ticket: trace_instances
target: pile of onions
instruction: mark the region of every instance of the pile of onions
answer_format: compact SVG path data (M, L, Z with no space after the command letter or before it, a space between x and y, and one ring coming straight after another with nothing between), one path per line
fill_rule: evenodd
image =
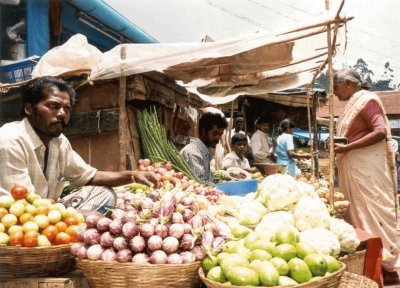
M209 251L213 244L214 238L206 237L211 240L204 241L205 237L202 236L206 232L211 234L215 232L215 236L219 239L218 246L222 248L221 242L222 238L218 237L218 231L212 231L212 219L205 211L199 210L199 206L193 195L182 192L182 195L177 195L172 192L163 192L160 200L155 201L151 198L142 195L141 202L138 197L130 199L137 205L129 210L122 210L117 213L113 213L112 219L91 215L86 218L86 223L79 227L79 237L81 242L73 244L70 251L78 258L85 259L107 261L117 261L123 263L130 262L144 264L183 264L202 260L205 256L204 251Z

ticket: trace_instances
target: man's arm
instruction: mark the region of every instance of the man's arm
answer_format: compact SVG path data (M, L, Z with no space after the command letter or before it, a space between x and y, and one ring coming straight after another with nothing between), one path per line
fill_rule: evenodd
M89 181L88 185L103 186L118 186L123 185L134 182L140 183L152 187L159 187L160 183L153 172L147 171L123 171L119 172L107 171L97 171L93 178Z

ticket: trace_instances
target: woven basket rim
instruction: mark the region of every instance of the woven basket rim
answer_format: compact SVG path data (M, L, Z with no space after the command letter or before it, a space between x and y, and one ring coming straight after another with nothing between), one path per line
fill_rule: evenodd
M194 266L198 266L201 262L202 261L196 261L191 263L177 264L150 264L152 263L144 264L134 263L130 262L122 263L115 261L92 260L88 259L83 259L75 258L77 262L78 263L82 262L91 265L97 265L100 263L104 263L108 265L128 266L129 267L151 267L156 269L161 267L163 268L167 267L176 268L181 268Z
M7 250L9 251L18 250L26 250L26 251L30 250L34 251L41 250L52 250L65 248L69 248L71 247L73 243L71 245L71 243L69 244L54 245L48 246L40 246L32 247L14 246L4 246L0 245L0 253L2 249L3 250Z
M274 286L274 288L279 288L294 287L292 288L308 287L308 286L312 287L319 284L319 283L324 282L329 278L333 278L339 275L344 273L346 268L346 264L342 262L340 262L341 264L341 268L333 273L327 276L324 276L320 279L312 281L310 281L301 284L288 286L289 285L281 286ZM269 287L263 286L251 286L247 285L247 286L225 285L221 283L214 281L211 280L205 277L202 267L201 267L198 272L200 277L203 282L209 282L213 284L220 286L218 287L235 288L256 288L254 287L263 288L267 288ZM339 277L338 284L340 280L340 278Z

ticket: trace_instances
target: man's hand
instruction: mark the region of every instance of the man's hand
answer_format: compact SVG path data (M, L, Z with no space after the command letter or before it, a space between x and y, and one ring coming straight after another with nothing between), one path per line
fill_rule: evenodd
M338 154L341 154L349 151L350 150L348 146L350 145L346 144L341 144L337 143L335 144L334 145L334 152Z
M157 188L161 187L161 183L157 177L156 176L154 172L148 171L136 171L132 174L135 180L135 182L143 184L148 186Z

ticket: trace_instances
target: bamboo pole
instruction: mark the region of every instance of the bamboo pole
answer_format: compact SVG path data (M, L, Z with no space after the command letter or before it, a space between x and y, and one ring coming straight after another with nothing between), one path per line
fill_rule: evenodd
M122 65L121 70L121 75L119 79L119 127L118 131L119 139L119 170L121 171L126 170L127 164L127 156L126 154L128 145L126 139L128 129L127 128L126 100L126 77L124 68ZM120 54L122 61L126 58L126 46L122 44Z
M319 139L317 121L317 117L318 102L319 94L320 93L316 94L314 92L312 100L313 105L312 108L312 113L311 117L313 121L312 126L313 124L313 136L314 134L313 141L313 149L314 153L315 151L318 152L312 155L314 160L313 165L314 163L314 174L319 180L319 164L318 157L319 143Z
M307 86L307 91L306 89L307 97L307 116L308 124L309 138L312 143L314 143L315 139L315 134L313 138L312 136L311 117L311 106L310 108L311 97L313 97L310 91L309 90L309 86ZM314 169L315 165L314 164L314 159L312 156L311 161L311 170L313 175L315 174ZM311 155L314 155L314 145L311 145L311 147L310 151Z

